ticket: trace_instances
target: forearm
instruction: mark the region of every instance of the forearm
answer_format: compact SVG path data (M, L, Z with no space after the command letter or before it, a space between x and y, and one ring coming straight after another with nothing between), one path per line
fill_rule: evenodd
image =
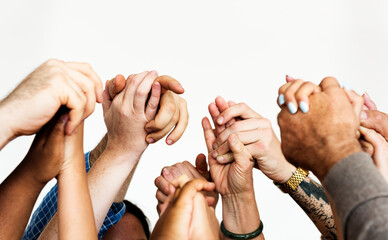
M28 170L24 166L23 161L0 186L0 239L21 239L25 228L27 224L35 202L45 184L36 182Z
M59 239L97 239L97 233L94 220L92 205L87 184L86 172L83 159L80 155L79 159L74 159L72 165L61 173L58 177L58 224L59 232L58 230Z
M89 161L90 167L94 166L94 165L97 160L101 155L104 151L106 147L108 140L108 136L106 133L104 136L95 148L90 152Z
M255 198L253 190L252 192L236 195L231 194L227 196L222 196L223 218L223 222L226 229L231 232L238 234L245 234L253 232L259 228L260 224L260 217ZM264 239L263 233L254 239L260 240ZM227 239L225 235L223 239Z
M128 153L116 153L108 149L107 148L97 161L94 167L90 171L87 176L88 178L88 184L94 212L96 225L97 229L100 229L107 213L125 181L136 166L140 158L140 155Z
M325 239L337 239L337 233L334 218L330 204L325 194L323 187L307 176L294 191L289 194L295 201L305 212L312 221L314 223Z

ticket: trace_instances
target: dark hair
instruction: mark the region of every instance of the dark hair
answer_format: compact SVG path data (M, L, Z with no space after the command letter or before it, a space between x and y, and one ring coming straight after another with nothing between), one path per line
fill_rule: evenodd
M145 234L148 240L150 236L149 222L148 218L147 218L141 209L134 204L128 201L129 200L125 200L123 201L126 207L126 213L128 213L132 214L138 218L138 219L141 223L145 233Z

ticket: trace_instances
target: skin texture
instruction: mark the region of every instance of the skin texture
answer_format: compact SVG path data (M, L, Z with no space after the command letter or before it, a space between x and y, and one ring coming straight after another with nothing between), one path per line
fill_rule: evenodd
M63 168L64 160L65 130L65 126L68 119L67 115L63 116L57 114L55 118L42 128L42 129L36 136L29 151L24 159L5 181L0 186L0 220L1 224L0 239L21 239L33 207L36 200L40 192L49 180L57 176ZM8 209L14 209L11 211Z
M190 239L218 239L219 235L218 228L218 222L215 216L214 208L210 207L204 197L201 191L213 191L215 187L213 183L208 182L203 179L196 179L189 181L188 177L182 174L182 176L172 181L171 183L174 187L171 191L168 201L170 202L167 209L158 221L153 231L150 239L175 239L179 240Z
M205 117L202 121L202 123L206 145L209 153L208 158L211 177L216 186L216 190L221 194L223 206L223 220L225 228L231 232L243 234L255 231L260 226L260 218L254 194L252 170L254 165L254 161L251 155L238 138L236 134L229 135L228 141L229 147L233 153L235 161L227 164L221 164L209 154L214 150L213 145L216 140L216 136L208 119ZM255 239L264 239L263 232Z
M231 117L223 117L225 121L230 120L224 125L215 124L216 128L224 129L221 135L227 132L238 134L240 131L246 135L253 135L247 139L256 139L256 143L252 141L243 142L246 147L252 156L256 156L255 159L256 162L255 167L262 171L268 178L277 183L284 183L291 177L296 168L287 161L281 151L280 143L275 135L271 126L266 123L267 120L260 117L248 119L249 120L256 120L256 122L264 121L266 128L262 129L253 127L248 131L250 125L254 126L255 122L244 120L239 114L235 114ZM290 195L305 212L317 227L322 234L327 239L336 239L336 231L333 216L329 202L327 200L322 186L318 184L308 177L306 177L299 187L293 192ZM209 104L209 110L212 117L216 122L219 116L229 116L231 111L236 113L255 116L252 109L243 104L227 104L225 100L221 97L217 97L215 101L215 107ZM239 127L236 123L244 121L248 123L243 128ZM235 107L241 108L239 110L231 109L230 108ZM230 151L226 154L232 154ZM264 134L267 130L268 134Z
M305 114L299 112L294 115L290 114L287 109L283 106L278 118L278 122L281 130L282 150L287 160L296 166L299 166L312 171L322 181L331 167L346 157L354 153L362 151L360 143L358 142L357 131L359 127L359 118L356 114L351 103L348 98L346 92L342 89L334 78L328 77L323 80L320 85L322 92L316 93L310 97L310 111ZM361 112L362 103L358 111Z
M157 106L158 104L161 88L158 88L158 84L153 82L157 76L155 70L134 75L127 80L124 90L115 96L114 100L103 106L104 114L104 118L108 131L108 137L107 146L97 161L91 169L87 176L89 189L94 211L95 219L96 229L99 230L112 203L119 193L122 186L136 167L141 156L148 144L145 140L147 133L145 130L145 125L154 118L156 113L155 108L150 107L150 102ZM43 232L40 239L57 239L57 215L55 215ZM146 102L152 87L151 96L147 106ZM107 94L108 89L105 89L104 100L105 101ZM122 139L131 139L130 144Z
M81 124L74 132L71 136L66 136L65 138L64 165L58 177L58 211L59 239L97 239L97 233L94 218L93 210L88 188L83 151L83 124Z
M210 174L207 169L206 157L202 154L197 156L196 163L196 168L190 162L186 161L172 165L173 166L164 167L161 172L161 175L155 179L155 185L157 188L156 197L157 201L158 199L157 210L160 216L168 206L167 198L170 193L170 188L174 186L169 184L175 179L185 174L190 180L195 179L204 179L210 182ZM216 199L212 205L215 209L218 201L218 193L214 191L210 192L205 192L205 198L209 197L212 199Z
M0 138L0 149L13 139L22 135L30 135L39 131L56 113L61 106L65 106L70 109L69 116L69 120L66 126L66 132L69 136L79 124L88 116L93 112L96 101L101 103L102 99L102 85L101 81L90 65L83 63L64 62L59 60L52 59L44 63L22 81L8 97L1 101L0 106L0 110L2 118L0 123L2 135Z

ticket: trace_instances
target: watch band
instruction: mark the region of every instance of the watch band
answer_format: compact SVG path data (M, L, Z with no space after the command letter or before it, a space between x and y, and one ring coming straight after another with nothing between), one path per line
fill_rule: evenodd
M309 172L308 171L301 168L297 168L297 170L296 170L288 181L282 184L279 184L275 183L275 184L282 192L286 193L290 193L296 190L299 185L309 174Z

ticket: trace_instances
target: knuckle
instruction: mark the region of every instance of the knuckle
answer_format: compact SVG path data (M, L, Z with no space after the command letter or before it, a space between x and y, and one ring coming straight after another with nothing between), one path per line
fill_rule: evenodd
M264 125L265 128L272 128L272 125L270 120L266 118L261 118L263 119L259 119L261 120L263 125Z
M238 122L236 122L232 124L230 128L235 132L239 130L240 126L240 123Z
M240 103L239 104L242 109L247 109L248 107L248 105L244 102Z
M286 91L288 92L284 93L284 97L286 101L286 102L290 102L294 100L295 95L294 95L295 93L290 91Z
M48 59L44 64L46 65L53 66L58 65L64 62L62 61L57 59L51 58L52 59Z

